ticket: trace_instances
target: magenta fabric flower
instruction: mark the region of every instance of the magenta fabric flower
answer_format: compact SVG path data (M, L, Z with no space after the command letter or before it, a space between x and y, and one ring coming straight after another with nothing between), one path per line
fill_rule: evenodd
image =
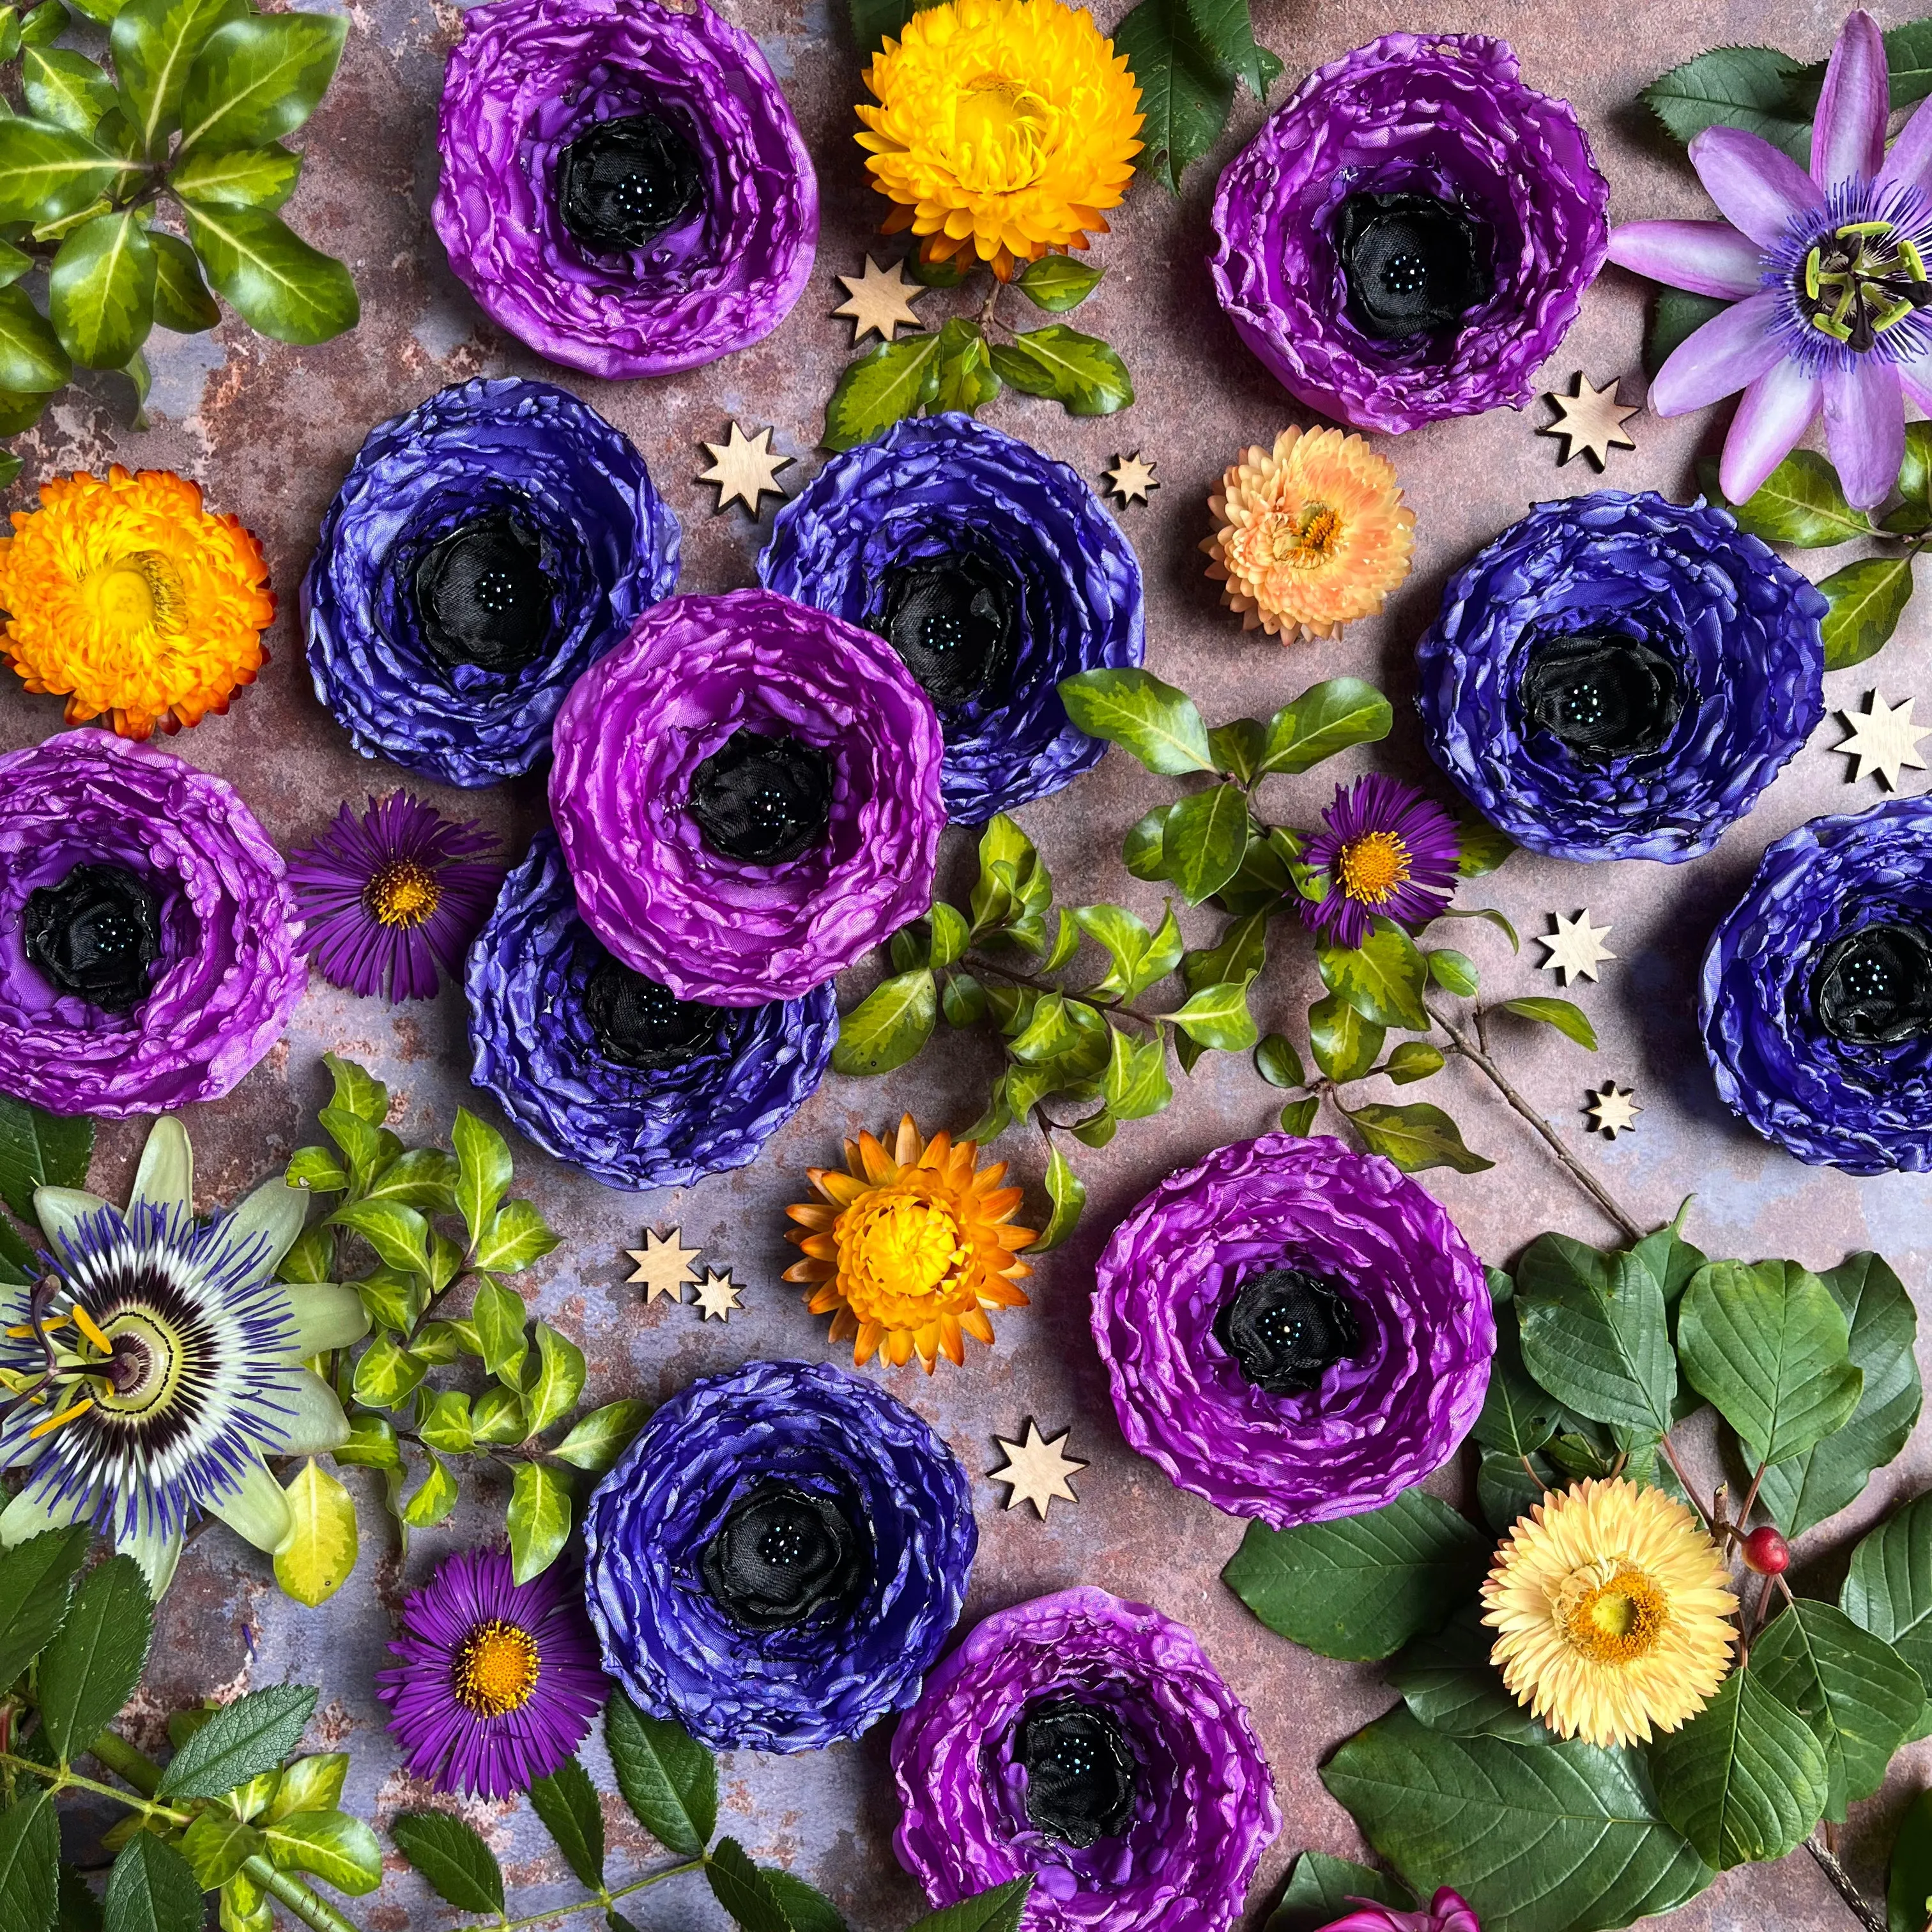
M684 1000L742 1006L799 998L927 910L944 813L938 790L944 747L935 710L890 644L870 632L767 590L746 589L718 596L676 596L656 606L575 685L555 724L551 808L584 919L614 956Z
M1298 908L1305 925L1324 941L1350 948L1362 945L1377 916L1418 927L1440 915L1454 894L1460 854L1457 826L1446 812L1417 790L1382 774L1372 772L1340 788L1322 815L1325 829L1310 837L1304 858L1308 868L1328 874L1328 891L1319 902L1297 897Z
M819 221L816 178L798 126L756 41L701 0L496 0L470 10L448 64L438 130L442 168L432 217L456 274L494 321L552 360L611 380L656 376L700 366L765 337L791 309L811 272Z
M1724 220L1650 220L1621 226L1611 237L1610 260L1652 280L1734 304L1693 334L1668 358L1651 387L1650 407L1660 416L1678 416L1744 391L1723 447L1720 486L1733 502L1750 497L1823 412L1828 446L1850 502L1862 509L1879 506L1892 490L1904 460L1904 402L1932 412L1932 102L1918 108L1887 155L1888 68L1882 34L1868 14L1852 12L1834 44L1814 120L1810 174L1757 134L1731 127L1707 128L1690 143L1690 159Z
M1333 1138L1275 1135L1228 1145L1161 1181L1117 1226L1099 1262L1090 1321L1124 1437L1186 1491L1279 1529L1375 1510L1421 1480L1452 1455L1480 1412L1488 1385L1496 1330L1483 1267L1439 1203L1383 1157L1358 1154Z
M1187 1629L1154 1610L1084 1586L1023 1603L986 1618L934 1671L894 1736L891 1760L904 1813L894 1840L899 1858L938 1907L1028 1874L1034 1880L1020 1923L1027 1932L1224 1932L1239 1918L1259 1856L1282 1825L1270 1774L1247 1713Z
M1358 1909L1323 1928L1322 1932L1482 1932L1474 1910L1455 1892L1446 1887L1438 1889L1426 1910L1402 1910L1368 1900L1351 1899Z

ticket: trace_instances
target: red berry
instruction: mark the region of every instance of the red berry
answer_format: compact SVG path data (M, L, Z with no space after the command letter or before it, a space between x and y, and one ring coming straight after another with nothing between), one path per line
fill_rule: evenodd
M1765 1525L1751 1532L1744 1540L1743 1554L1746 1566L1754 1573L1767 1576L1780 1576L1788 1568L1791 1560L1791 1551L1786 1539L1774 1527Z

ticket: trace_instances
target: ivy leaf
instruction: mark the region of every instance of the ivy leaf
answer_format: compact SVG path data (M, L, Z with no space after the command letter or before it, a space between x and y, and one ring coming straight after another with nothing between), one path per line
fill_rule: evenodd
M1809 164L1810 117L1800 118L1792 110L1790 94L1790 80L1802 71L1802 64L1776 50L1756 46L1716 48L1672 69L1644 89L1640 97L1671 136L1686 144L1709 126L1724 125L1744 129L1781 148L1802 166Z
M49 314L56 334L72 360L85 366L117 369L128 362L147 338L153 326L157 267L149 237L136 212L128 211L96 216L74 230L62 242L49 274Z
M934 1028L938 1004L937 982L931 968L922 967L885 980L842 1021L832 1060L835 1070L844 1075L874 1076L891 1071L913 1058L924 1047Z
M1345 676L1324 681L1305 690L1269 720L1260 772L1296 775L1353 746L1384 740L1392 728L1394 714L1388 698L1364 680Z
M989 351L993 372L1022 392L1058 400L1070 415L1084 416L1111 414L1130 405L1135 398L1131 380L1118 354L1105 342L1058 323L1017 334L1010 344L994 344Z
M1065 313L1077 307L1090 296L1102 279L1105 271L1064 254L1047 254L1030 262L1017 278L1016 286L1038 308L1052 313Z
M993 372L988 344L977 324L968 317L954 317L946 321L940 332L937 386L931 406L934 412L960 412L971 414L998 395L1003 384Z
M0 221L52 222L92 204L121 173L123 164L83 134L29 118L11 116L0 121ZM8 387L31 386L9 382Z
M940 333L920 333L878 346L845 367L828 402L822 442L828 448L839 452L876 438L894 423L916 413L934 401L940 384Z
M716 1826L716 1766L712 1754L675 1722L644 1716L620 1690L613 1694L605 1711L605 1737L620 1790L640 1823L670 1853L691 1858L702 1853Z
M26 47L21 57L20 77L29 112L40 120L87 136L116 102L113 85L98 64L80 54L59 48Z
M1184 170L1206 154L1224 130L1234 98L1234 82L1200 35L1184 0L1142 0L1113 30L1115 53L1124 56L1141 91L1143 149L1136 166L1153 172L1177 194Z
M117 77L138 153L158 155L178 122L182 97L195 57L215 28L247 15L244 0L129 0L115 18L110 38ZM176 191L182 193L176 171Z
M1205 986L1192 995L1180 1007L1166 1016L1200 1046L1224 1051L1240 1051L1254 1046L1260 1036L1247 1004L1248 980Z
M1214 770L1207 728L1195 702L1184 692L1138 668L1104 668L1080 673L1060 682L1058 691L1072 723L1089 735L1120 745L1156 775L1173 776Z
M178 1850L148 1832L139 1832L121 1849L110 1872L103 1903L104 1922L117 1932L200 1932L206 1920L202 1889L191 1868ZM54 1918L50 1910L44 1923L51 1925Z
M1045 1252L1059 1245L1073 1231L1087 1202L1085 1186L1057 1144L1051 1150L1044 1183L1052 1208L1046 1230L1031 1246L1032 1252Z
M152 1604L141 1569L130 1556L110 1556L82 1579L60 1628L38 1660L37 1688L45 1742L63 1766L86 1747L123 1707L140 1680L152 1632Z
M274 340L302 346L325 342L353 327L359 319L359 302L348 271L340 262L310 247L267 209L184 202L190 238L214 288L257 332ZM286 14L264 19L326 18Z
M1912 551L1898 555L1864 559L1846 566L1820 580L1816 587L1826 596L1828 608L1821 624L1825 646L1825 668L1828 671L1852 667L1872 657L1891 639L1912 592Z
M315 1688L296 1684L280 1684L250 1691L221 1707L181 1747L162 1774L158 1794L164 1798L217 1798L279 1765L296 1747L318 1698Z
M42 1533L22 1542L0 1558L0 1684L12 1685L52 1640L67 1615L74 1577L92 1547L94 1536L91 1526L84 1523Z
M398 1847L436 1894L456 1909L469 1912L502 1915L505 1905L502 1875L495 1856L478 1834L461 1819L445 1812L409 1812L399 1814L391 1822L390 1833Z
M1309 1026L1311 1049L1321 1072L1328 1078L1342 1084L1362 1078L1372 1070L1382 1051L1385 1036L1384 1028L1365 1018L1340 994L1331 994L1309 1008Z
M1348 1112L1369 1151L1385 1156L1404 1174L1446 1166L1462 1173L1476 1173L1491 1168L1496 1163L1468 1149L1454 1121L1440 1108L1426 1102L1400 1106L1370 1103Z
M1502 1003L1502 1010L1546 1024L1592 1052L1598 1050L1598 1041L1592 1023L1580 1008L1567 1000L1544 996L1530 996L1510 999Z
M247 14L220 24L202 43L188 72L182 98L180 152L212 152L262 146L300 128L319 104L334 74L346 38L347 21L344 16L290 11L267 15Z
M1531 1244L1516 1268L1515 1295L1525 1366L1538 1384L1578 1415L1658 1436L1672 1426L1677 1377L1662 1288L1649 1269L1628 1254L1608 1256L1566 1236L1547 1233Z
M310 1606L320 1604L339 1589L352 1571L359 1552L355 1502L343 1484L310 1457L284 1487L290 1506L292 1525L290 1537L274 1552L273 1561L276 1580L287 1595Z
M1869 518L1850 507L1834 470L1822 455L1800 448L1786 458L1758 490L1743 505L1727 504L1712 476L1700 471L1710 500L1730 508L1745 532L1796 548L1829 548L1871 534Z
M1190 904L1198 904L1226 885L1239 867L1248 844L1250 819L1246 796L1240 784L1227 782L1179 800L1168 813L1162 836L1166 875Z
M1646 376L1652 381L1670 355L1700 328L1733 304L1730 301L1660 286L1654 293L1643 357Z
M1393 1026L1420 1031L1430 1024L1420 998L1426 972L1420 952L1407 934L1390 920L1378 918L1362 946L1354 948L1324 945L1317 949L1317 965L1324 986L1346 1000L1365 1019L1385 1028Z
M574 1755L565 1760L555 1772L533 1779L529 1792L532 1804L579 1881L593 1890L601 1889L604 1882L604 1820L596 1791L580 1760Z

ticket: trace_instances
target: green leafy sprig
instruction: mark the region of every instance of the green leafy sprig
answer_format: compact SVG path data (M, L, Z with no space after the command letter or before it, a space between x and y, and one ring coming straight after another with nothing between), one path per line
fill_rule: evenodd
M390 1097L382 1084L354 1064L326 1054L334 1091L319 1120L334 1145L298 1149L288 1166L289 1184L340 1199L301 1235L280 1270L287 1281L346 1281L357 1289L372 1318L372 1334L357 1350L341 1352L331 1370L352 1431L334 1460L382 1472L386 1500L403 1534L442 1521L458 1499L452 1462L472 1455L496 1459L512 1472L506 1524L515 1578L524 1582L550 1566L568 1540L578 1478L607 1470L643 1423L647 1405L623 1400L578 1414L586 1369L580 1348L550 1323L529 1321L524 1299L504 1282L558 1246L558 1239L529 1201L508 1196L513 1162L503 1137L466 1110L458 1110L451 1151L428 1146L407 1148L386 1126ZM290 1486L297 1530L275 1560L282 1587L304 1602L321 1601L344 1580L356 1558L355 1506L346 1488L310 1462ZM432 1384L433 1371L473 1364L470 1389ZM407 1462L420 1456L422 1480L405 1496ZM468 1312L446 1312L466 1287Z

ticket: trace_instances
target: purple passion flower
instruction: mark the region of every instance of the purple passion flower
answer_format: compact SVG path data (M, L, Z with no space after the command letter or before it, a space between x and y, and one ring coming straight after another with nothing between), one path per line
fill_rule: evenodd
M941 1908L1018 1876L1034 1879L1021 1924L1029 1932L1224 1932L1239 1919L1260 1854L1281 1828L1271 1777L1247 1713L1186 1628L1150 1608L1084 1586L1033 1600L986 1618L940 1665L895 1734L891 1757L904 1813L895 1840L900 1861Z
M629 440L574 397L548 383L513 380L472 381L446 389L371 431L326 514L301 596L309 661L317 693L365 756L382 756L424 777L460 787L482 787L529 771L548 754L552 721L574 680L622 636L644 608L668 593L677 578L680 530Z
M526 1791L536 1778L554 1773L582 1744L609 1690L574 1582L560 1565L518 1585L508 1553L500 1546L458 1552L446 1558L426 1586L405 1598L400 1637L387 1647L402 1663L376 1672L377 1696L390 1707L389 1727L403 1749L406 1772L447 1791L496 1800Z
M1476 1419L1487 1389L1496 1334L1483 1267L1439 1204L1383 1157L1357 1154L1332 1138L1273 1136L1231 1144L1160 1182L1116 1228L1100 1260L1090 1320L1124 1436L1184 1490L1278 1529L1373 1510L1418 1483L1450 1457Z
M912 1410L866 1382L827 1364L754 1361L728 1375L700 1379L660 1407L592 1496L585 1514L588 1609L603 1642L604 1666L642 1710L678 1721L710 1747L800 1752L858 1736L883 1715L907 1707L957 1620L977 1541L968 1476L949 1448Z
M1244 341L1291 393L1308 406L1364 430L1394 431L1530 400L1536 372L1566 332L1606 254L1608 189L1570 106L1524 86L1508 44L1483 36L1392 33L1312 74L1222 174L1212 217L1217 242L1209 262L1220 302Z
M656 608L575 686L556 722L550 805L583 917L613 955L682 1000L742 1006L801 998L926 910L931 902L939 831L941 733L933 706L891 646L871 633L764 590L742 590L722 596L676 597Z
M1328 875L1328 892L1318 902L1297 898L1304 923L1326 943L1358 948L1369 936L1373 920L1384 916L1408 926L1423 926L1441 914L1454 894L1460 854L1457 827L1448 813L1414 788L1381 774L1370 774L1338 789L1334 800L1322 813L1325 830L1311 836L1306 853L1306 866Z
M544 832L509 879L470 956L466 977L474 1082L494 1094L512 1120L541 1148L614 1188L637 1190L681 1185L751 1162L820 1084L838 1034L836 998L830 982L794 1001L728 1008L683 1002L613 958L581 920L556 840Z
M551 360L610 380L658 376L706 364L765 337L788 313L811 272L819 221L816 178L798 126L756 41L706 4L675 5L658 0L495 0L465 16L464 38L450 54L440 114L442 172L432 217L454 272L494 321Z
M834 456L808 486L779 510L758 571L766 586L886 638L938 708L945 742L940 796L950 819L974 825L1060 790L1097 764L1106 747L1072 725L1057 691L1060 680L1085 670L1140 665L1144 644L1142 574L1133 550L1090 488L1073 469L962 414L901 422L878 440Z
M1769 846L1744 896L1718 926L1702 961L1700 1016L1704 1042L1722 1098L1750 1125L1807 1164L1834 1166L1860 1175L1932 1168L1932 797L1891 800L1861 814L1816 818Z
M1430 754L1478 810L1521 845L1550 855L1580 860L1641 857L1675 862L1704 854L1774 780L1822 717L1822 594L1720 508L1673 505L1656 494L1602 491L1538 506L1475 557L1449 584L1438 617L1418 645L1419 703Z
M0 1090L58 1114L122 1118L224 1096L266 1056L284 1032L307 983L284 862L250 810L229 784L149 745L93 731L74 731L0 758Z
M456 974L464 950L486 918L506 868L472 856L490 850L496 842L472 821L451 821L412 794L398 792L375 800L359 819L346 803L314 846L290 854L290 874L298 914L305 922L305 950L330 983L365 998L380 992L392 1004L436 995L441 971Z
M1932 412L1932 106L1918 109L1887 155L1888 61L1880 28L1867 13L1852 11L1838 34L1814 119L1810 173L1757 134L1729 126L1707 128L1690 142L1690 160L1724 220L1646 221L1621 226L1610 239L1610 260L1657 281L1733 304L1692 334L1666 360L1652 382L1648 404L1660 416L1684 414L1743 390L1721 454L1720 487L1734 502L1750 498L1822 413L1830 453L1852 505L1871 509L1892 493L1904 457L1904 402Z

